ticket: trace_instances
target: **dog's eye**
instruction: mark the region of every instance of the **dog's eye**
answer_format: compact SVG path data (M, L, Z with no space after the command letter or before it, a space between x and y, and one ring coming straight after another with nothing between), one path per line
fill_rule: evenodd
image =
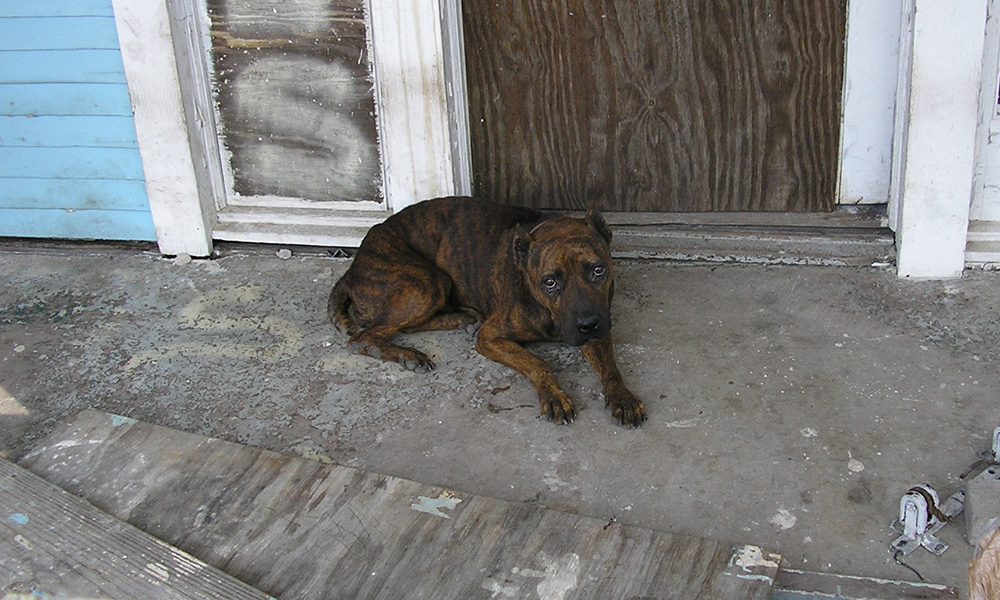
M559 285L557 280L553 277L548 277L541 281L547 292L553 293L558 291Z
M607 271L607 267L603 265L598 265L593 268L593 274L595 278L600 278L605 275Z

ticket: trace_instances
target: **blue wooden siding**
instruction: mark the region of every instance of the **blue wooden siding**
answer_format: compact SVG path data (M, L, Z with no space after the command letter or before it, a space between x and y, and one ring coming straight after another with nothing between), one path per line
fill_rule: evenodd
M110 0L0 0L0 236L91 239L156 240L153 227Z

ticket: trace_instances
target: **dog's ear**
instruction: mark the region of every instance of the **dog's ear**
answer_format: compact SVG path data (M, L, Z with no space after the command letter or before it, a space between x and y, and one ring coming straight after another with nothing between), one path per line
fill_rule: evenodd
M610 244L612 237L612 231L597 208L595 203L591 202L588 207L585 217L585 220L590 223L599 234Z
M529 250L532 243L532 239L530 233L524 230L524 228L519 224L515 226L514 235L512 239L512 253L515 264L522 266L526 264Z

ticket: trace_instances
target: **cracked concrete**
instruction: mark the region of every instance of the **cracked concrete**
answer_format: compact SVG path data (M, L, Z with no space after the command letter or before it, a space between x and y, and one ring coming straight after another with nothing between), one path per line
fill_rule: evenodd
M467 332L431 332L403 336L434 359L438 369L424 376L346 351L343 338L325 319L326 296L349 261L312 254L284 260L260 250L231 249L218 259L182 265L148 252L93 249L36 250L11 247L0 253L0 449L15 461L74 411L93 408L183 430L514 501L537 502L562 510L665 530L764 546L781 552L788 567L898 579L915 578L887 552L899 498L914 483L929 482L945 496L961 486L957 476L987 447L1000 415L995 392L1000 388L1000 273L969 272L962 280L940 282L900 281L887 269L739 266L620 262L614 311L617 353L628 384L646 403L650 420L638 431L617 427L604 407L597 379L576 350L552 343L535 346L581 409L576 424L560 427L538 419L535 393L524 378L478 355ZM940 536L953 547L940 559L920 550L905 561L930 581L963 587L971 551L960 523L947 526Z

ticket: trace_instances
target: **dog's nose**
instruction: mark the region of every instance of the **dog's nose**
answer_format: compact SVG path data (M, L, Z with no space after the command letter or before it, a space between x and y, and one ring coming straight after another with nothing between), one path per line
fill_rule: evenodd
M596 316L591 316L589 317L585 317L578 319L577 326L579 331L584 334L589 334L597 330L600 325L600 319Z

